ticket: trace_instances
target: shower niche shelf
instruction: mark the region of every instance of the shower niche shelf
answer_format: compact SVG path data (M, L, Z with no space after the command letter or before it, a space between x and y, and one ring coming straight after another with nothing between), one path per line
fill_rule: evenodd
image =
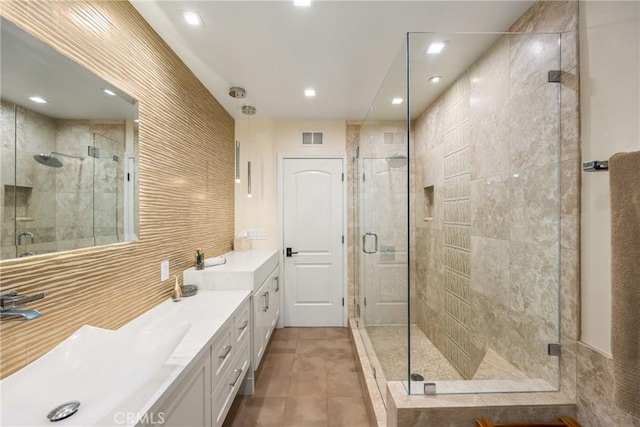
M433 221L434 211L434 186L432 185L430 186L424 187L423 211L424 215L424 221L429 222Z
M32 187L5 185L4 188L4 221L13 221L15 220L20 222L33 221L33 216L31 215L32 197Z

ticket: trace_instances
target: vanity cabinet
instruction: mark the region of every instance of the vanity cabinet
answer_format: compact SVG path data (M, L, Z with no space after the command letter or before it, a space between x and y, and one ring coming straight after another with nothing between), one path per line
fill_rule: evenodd
M235 397L239 390L243 379L251 368L250 336L249 332L251 304L248 298L218 330L206 348L193 364L193 368L189 369L185 377L178 383L173 391L154 409L148 413L147 425L160 425L170 427L217 427L221 426Z
M277 326L280 315L280 307L282 292L279 270L279 253L274 250L252 250L244 252L230 252L223 254L227 263L198 270L192 268L185 270L183 277L184 284L192 284L197 285L199 289L220 291L221 290L248 290L252 293L249 324L247 332L250 336L251 371L240 388L240 394L249 395L254 393L254 372L258 367L274 330ZM241 324L236 325L236 331L241 327L246 327L244 318Z

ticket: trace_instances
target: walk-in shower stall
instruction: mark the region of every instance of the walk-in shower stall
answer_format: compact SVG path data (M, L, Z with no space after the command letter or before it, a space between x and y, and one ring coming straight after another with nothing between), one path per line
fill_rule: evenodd
M532 391L550 391L559 389L560 201L560 92L559 76L561 47L559 34L458 34L410 33L394 61L362 125L354 158L354 219L357 238L353 268L356 286L356 321L384 399L386 381L403 381L409 394Z

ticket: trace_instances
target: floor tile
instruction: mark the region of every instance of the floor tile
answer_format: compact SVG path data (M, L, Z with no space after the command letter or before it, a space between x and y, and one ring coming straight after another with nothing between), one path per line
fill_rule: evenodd
M327 392L328 396L333 397L345 396L346 397L362 397L362 391L358 373L340 372L327 373Z
M290 375L279 374L271 376L262 375L257 379L253 397L287 397L290 385Z
M326 328L300 328L298 334L298 340L311 340L324 339L326 336Z
M372 425L369 421L364 401L362 397L328 397L328 425L331 427L364 427Z
M319 356L302 354L297 354L294 360L292 371L292 373L315 373L323 375L327 374L326 373L325 358Z
M268 353L264 358L262 365L260 369L260 375L267 374L265 375L271 376L275 374L290 374L292 368L295 355L293 354L274 354Z
M298 336L299 328L279 328L274 331L273 338L274 341L296 340Z
M275 340L269 344L268 354L295 353L297 340L293 339L294 340Z
M249 397L241 409L238 416L233 425L235 427L266 426L282 426L284 421L284 415L286 402L287 398L275 397L267 397L263 398Z
M327 377L325 374L307 373L292 373L288 392L288 396L292 397L305 396L320 396L325 397L327 394Z
M287 399L284 416L284 427L308 427L321 426L326 427L328 424L328 410L326 397L289 397Z
M347 328L326 328L325 331L325 337L329 339L340 338L349 338L348 332Z
M344 356L346 355L339 354L334 356L329 356L326 361L326 369L327 373L342 372L350 372L354 373L358 371L352 354Z

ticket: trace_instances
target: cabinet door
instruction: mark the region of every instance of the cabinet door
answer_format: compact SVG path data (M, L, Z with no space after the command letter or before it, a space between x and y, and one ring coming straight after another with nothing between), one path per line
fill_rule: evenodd
M265 325L268 325L267 314L267 288L268 282L260 287L253 295L253 369L256 370L263 355L267 344L265 333L266 332Z
M164 421L162 426L189 427L202 427L211 425L211 409L210 394L211 390L210 377L210 356L208 352L206 357L201 358L196 367L189 375L162 405L160 410L156 414L156 421L160 421L160 416Z
M281 281L279 275L279 268L276 269L273 275L272 286L272 290L269 308L271 321L270 324L272 330L276 328L279 319L280 313L280 305L281 289L280 285Z

